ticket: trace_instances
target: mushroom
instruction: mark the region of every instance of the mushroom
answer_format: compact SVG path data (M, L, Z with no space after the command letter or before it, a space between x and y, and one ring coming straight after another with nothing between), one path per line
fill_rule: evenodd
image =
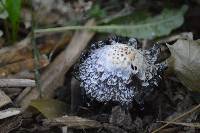
M100 102L110 102L108 101L118 102L122 105L132 105L133 99L139 103L143 103L143 96L152 90L156 86L158 86L162 76L161 76L166 66L165 64L157 62L158 56L160 52L159 45L154 45L150 50L145 50L138 48L138 43L136 39L132 38L115 37L104 41L100 41L92 45L90 50L84 52L81 56L80 62L78 66L77 72L77 76L80 81L80 86L84 89L87 96L92 99L95 99Z

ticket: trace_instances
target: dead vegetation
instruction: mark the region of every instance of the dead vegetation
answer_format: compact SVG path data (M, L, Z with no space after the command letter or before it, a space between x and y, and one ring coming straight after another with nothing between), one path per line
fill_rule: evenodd
M12 4L3 0L0 4L0 109L0 133L19 133L24 132L33 133L38 132L43 133L47 132L54 133L66 133L70 132L75 133L84 132L88 133L92 132L107 133L131 133L129 132L144 133L148 132L157 133L159 132L164 133L198 133L200 126L200 93L200 74L199 70L200 66L200 43L199 39L200 27L198 23L200 16L200 4L197 0L187 1L188 2L179 0L175 2L163 1L140 1L136 0L124 1L117 0L89 1L79 0L75 1L55 0L35 0L30 2L25 0L15 0L21 2L21 6L13 10L17 12L18 8L20 13L19 21L15 20L19 14L12 14ZM88 49L92 43L105 39L114 35L118 35L138 38L142 48L145 49L152 47L154 41L162 46L162 54L161 60L167 63L168 67L159 86L148 96L144 98L144 105L141 106L135 103L133 107L127 110L123 108L118 104L112 103L101 103L95 100L86 97L83 90L80 86L79 81L73 77L74 66L77 62L84 49ZM8 6L10 7L4 8L4 4ZM18 31L12 31L14 29Z

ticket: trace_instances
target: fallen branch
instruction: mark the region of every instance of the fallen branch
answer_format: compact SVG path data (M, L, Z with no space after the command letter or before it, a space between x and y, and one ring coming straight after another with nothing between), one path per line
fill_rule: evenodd
M63 117L52 119L46 119L43 121L43 125L44 124L48 126L64 126L76 128L80 129L87 128L97 128L102 127L102 124L99 122L94 120L90 120L85 118L83 118L76 116L63 116Z
M0 79L0 87L34 87L35 85L35 81L34 80L26 79Z
M56 57L52 63L50 63L50 64L41 76L41 86L42 96L45 97L51 97L56 93L54 93L57 88L62 85L63 85L65 74L76 61L79 57L82 51L87 45L88 43L94 35L94 32L85 31L79 32L81 31L77 31L73 37L70 43L65 50ZM36 99L39 97L39 91L35 88L33 88L27 96L20 102L20 106L23 108L26 108L29 104L31 100ZM96 23L92 20L90 20L86 25L91 26L89 25L93 25Z

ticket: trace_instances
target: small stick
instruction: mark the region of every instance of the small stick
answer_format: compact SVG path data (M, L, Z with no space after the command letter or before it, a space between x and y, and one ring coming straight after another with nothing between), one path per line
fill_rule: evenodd
M79 129L90 128L97 128L102 127L102 124L101 123L97 121L84 118L76 116L70 116L64 115L66 116L56 118L54 119L44 119L43 122L44 125L55 126L64 126L71 127Z
M8 108L8 109L0 111L0 120L6 118L17 115L21 113L21 110L18 108Z
M15 104L16 102L17 104L21 101L22 101L23 98L31 91L31 87L26 87L17 97L15 100Z
M171 122L174 122L192 113L200 108L200 104L199 104L190 110L184 113L177 117L176 117L170 121L169 122L169 123L164 124L164 125L157 129L152 132L153 133L157 133L158 132L169 125Z
M34 80L26 79L0 79L0 85L1 89L3 87L34 87L35 85L35 81Z
M184 126L196 128L200 128L200 123L185 123L175 122L161 121L156 121L162 123L167 123L175 125Z

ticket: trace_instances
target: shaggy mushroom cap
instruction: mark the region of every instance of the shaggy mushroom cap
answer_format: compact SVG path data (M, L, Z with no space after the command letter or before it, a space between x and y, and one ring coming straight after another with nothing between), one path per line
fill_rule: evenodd
M143 96L148 92L155 86L157 86L161 78L161 75L165 67L165 65L156 62L160 49L158 45L153 45L155 46L148 50L137 49L137 43L136 39L132 38L121 38L116 38L104 41L100 41L92 45L91 50L85 52L81 57L81 61L78 67L78 76L81 83L81 87L83 87L87 96L95 99L100 102L105 102L112 101L121 103L123 105L131 105L132 101L135 100L139 103L143 102Z

